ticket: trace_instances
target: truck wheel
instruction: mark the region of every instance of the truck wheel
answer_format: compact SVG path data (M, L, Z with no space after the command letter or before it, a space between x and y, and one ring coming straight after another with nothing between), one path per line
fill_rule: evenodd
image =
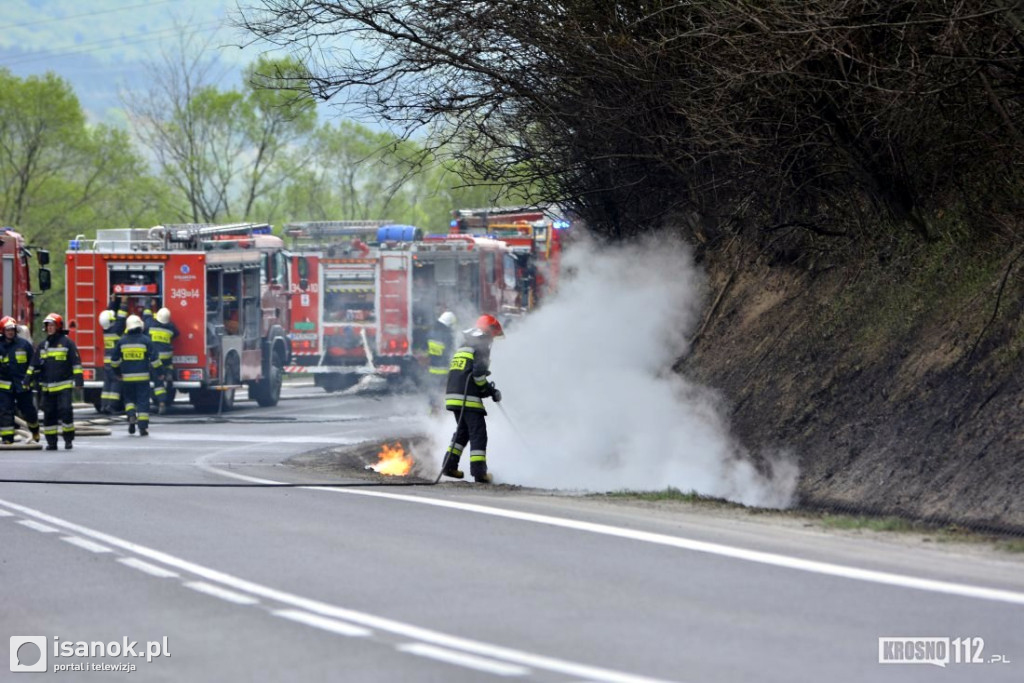
M225 364L224 381L224 385L236 385L240 383L240 362L238 356L231 352L226 360ZM234 408L235 400L235 389L230 389L217 392L222 395L220 399L221 403L221 410L226 412Z
M279 354L275 352L269 368L268 376L252 385L250 393L261 407L274 407L279 402L283 378L283 360Z

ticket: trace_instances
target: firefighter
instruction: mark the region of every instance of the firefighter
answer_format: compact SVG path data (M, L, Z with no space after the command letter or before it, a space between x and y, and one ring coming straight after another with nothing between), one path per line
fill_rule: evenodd
M150 384L152 372L158 370L161 365L157 352L151 340L145 332L145 324L139 316L131 315L126 319L126 333L116 342L110 363L122 381L121 397L128 417L128 434L135 434L137 425L140 436L147 436L149 424Z
M74 388L83 386L83 372L77 347L64 330L63 319L59 314L51 313L42 321L47 337L37 346L28 374L36 382L42 394L43 432L47 442L46 450L57 450L58 430L63 437L65 449L71 449L75 433L72 396Z
M103 384L101 392L101 405L100 412L109 415L116 412L116 405L120 399L121 385L110 363L112 357L114 346L123 333L126 318L118 316L113 310L105 310L99 314L99 324L103 330L104 350Z
M439 414L443 409L443 399L451 357L455 347L455 338L454 327L457 322L455 314L446 310L439 317L432 326L427 342L429 364L427 386L432 414Z
M171 320L171 314L168 308L164 307L158 310L153 321L148 325L148 333L158 354L161 364L159 369L154 372L153 381L153 397L158 407L158 413L162 415L166 413L169 395L168 391L173 381L173 354L172 341L179 336L179 331Z
M486 451L487 443L486 414L483 399L490 396L496 403L501 401L501 393L489 379L490 350L494 339L503 336L503 330L498 320L490 315L482 315L477 319L475 327L465 331L463 345L453 354L447 378L445 401L446 409L453 412L456 422L456 430L449 445L441 474L460 479L464 476L458 465L465 447L470 446L470 472L476 482L489 483L493 480L487 470Z
M19 326L16 320L8 315L0 320L3 336L0 340L0 440L4 444L14 443L16 411L20 413L30 429L32 441L38 443L40 439L40 429L37 410L32 393L28 371L34 352L33 343L19 335Z

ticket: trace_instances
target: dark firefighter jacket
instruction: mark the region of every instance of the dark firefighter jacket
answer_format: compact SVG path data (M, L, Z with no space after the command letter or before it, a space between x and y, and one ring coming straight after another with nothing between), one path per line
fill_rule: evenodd
M77 386L83 386L83 372L77 347L63 329L41 341L37 348L28 374L37 380L42 391L48 393L70 390Z
M19 392L29 389L26 379L34 353L34 349L30 341L17 336L10 340L4 337L0 340L0 390Z
M454 331L439 321L435 321L430 333L427 343L429 364L429 374L440 376L448 374L451 354L454 349Z
M160 322L154 318L151 322L148 331L150 337L161 361L165 364L170 363L173 358L172 340L177 337L179 333L172 320L165 324Z
M121 305L119 299L114 299L108 306L108 310L115 311L115 316L111 323L110 327L104 331L103 335L104 343L104 362L105 366L109 365L116 342L124 334L128 312Z
M487 343L467 338L467 344L456 350L452 357L446 385L445 405L447 410L454 411L464 410L486 412L482 399L493 394L493 387L486 377L490 374L489 367L490 349Z
M111 366L121 377L122 381L129 382L149 381L151 376L150 370L161 367L161 362L151 340L144 330L132 330L120 338L115 345L111 360Z

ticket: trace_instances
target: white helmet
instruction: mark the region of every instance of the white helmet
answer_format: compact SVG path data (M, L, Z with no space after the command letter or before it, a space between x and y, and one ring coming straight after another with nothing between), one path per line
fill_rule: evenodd
M100 313L98 318L101 328L105 330L109 329L113 322L115 315L113 311L105 310Z
M126 331L132 331L138 329L140 330L144 328L144 324L141 318L137 315L129 315L126 321Z
M450 311L444 311L438 319L438 323L439 322L448 327L451 328L458 322L454 313Z
M170 310L164 307L158 310L155 316L156 320L163 324L168 324L171 319L171 315Z

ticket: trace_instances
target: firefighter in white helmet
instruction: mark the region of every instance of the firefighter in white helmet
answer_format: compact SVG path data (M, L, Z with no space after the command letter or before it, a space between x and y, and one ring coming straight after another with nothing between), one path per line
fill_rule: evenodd
M427 340L428 362L427 390L432 414L440 414L444 408L444 395L450 361L455 348L455 327L457 320L454 313L446 310L439 317L432 326Z
M137 425L140 436L147 436L149 427L150 382L152 372L160 367L160 361L152 342L144 330L144 322L139 316L129 315L126 321L126 333L116 342L110 363L118 374L122 384L122 398L128 418L128 433L135 434Z
M114 347L124 330L125 318L118 318L114 311L109 309L101 312L98 321L103 332L104 350L103 381L101 392L101 401L100 412L104 414L113 414L116 410L116 405L120 399L121 384L110 364Z
M56 313L50 313L43 321L46 337L36 348L29 374L38 385L42 394L43 433L47 442L46 450L57 450L58 426L66 449L71 449L75 434L72 394L74 388L83 386L83 371L77 346L66 334L62 317Z
M158 310L154 318L148 325L148 333L161 362L160 368L154 372L153 381L153 397L158 407L158 414L165 414L170 395L168 391L173 382L173 340L179 336L179 332L172 321L170 310L165 307Z

